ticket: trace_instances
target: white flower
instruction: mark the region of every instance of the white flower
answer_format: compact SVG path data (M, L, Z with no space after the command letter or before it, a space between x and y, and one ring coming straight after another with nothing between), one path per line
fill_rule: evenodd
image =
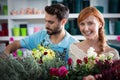
M94 52L95 49L92 47L91 47L87 50L87 54L88 53Z
M32 51L31 51L27 49L23 52L23 57L28 57L32 55Z
M100 60L105 60L106 58L107 57L103 54L100 54L99 57Z
M112 59L114 55L113 53L109 52L109 55L107 57L108 59Z
M97 53L93 50L96 50L92 47L90 47L87 51L87 55L89 59L91 57L96 58L97 57Z

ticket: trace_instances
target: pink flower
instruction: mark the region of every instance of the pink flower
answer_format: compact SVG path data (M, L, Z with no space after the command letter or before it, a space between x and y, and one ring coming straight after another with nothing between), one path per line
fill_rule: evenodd
M49 74L52 76L59 76L58 69L59 68L50 68L49 70Z
M65 66L63 66L59 68L59 77L65 77L68 73L68 71Z
M77 60L77 64L82 64L82 60L78 59Z
M57 68L51 68L49 69L49 73L51 76L55 76L55 73L54 73L56 69Z
M17 57L17 51L14 51L13 53L13 57Z
M65 66L63 66L59 68L51 68L49 69L49 73L51 76L55 76L64 77L68 74L68 71Z
M55 71L55 76L59 76L59 69L57 67Z
M120 41L120 36L117 36L117 41Z
M13 42L14 40L14 38L12 37L10 37L10 41Z
M68 60L68 64L69 66L72 65L72 58L69 58Z

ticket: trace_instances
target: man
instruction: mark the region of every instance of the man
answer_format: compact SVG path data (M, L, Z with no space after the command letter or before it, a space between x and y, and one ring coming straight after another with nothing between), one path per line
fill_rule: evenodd
M9 53L14 51L20 48L25 48L33 50L31 49L36 48L37 48L38 44L43 44L41 45L45 46L49 45L49 47L57 52L61 55L63 56L60 58L67 59L68 59L68 52L70 44L77 41L77 40L72 37L64 28L66 23L68 19L69 13L69 9L65 6L61 4L54 4L56 5L46 6L45 9L45 18L46 30L41 31L36 33L21 40L17 41L15 41L9 45L8 45L4 51L5 53Z

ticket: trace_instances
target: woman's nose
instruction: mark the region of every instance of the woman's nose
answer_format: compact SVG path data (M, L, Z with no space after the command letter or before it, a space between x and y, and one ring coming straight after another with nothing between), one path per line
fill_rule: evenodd
M85 32L86 31L88 30L88 26L86 24L84 27Z

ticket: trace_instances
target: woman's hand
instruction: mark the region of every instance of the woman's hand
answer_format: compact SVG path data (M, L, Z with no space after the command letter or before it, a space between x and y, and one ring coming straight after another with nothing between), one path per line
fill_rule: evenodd
M96 80L93 75L89 75L87 76L86 76L82 79L85 80Z

